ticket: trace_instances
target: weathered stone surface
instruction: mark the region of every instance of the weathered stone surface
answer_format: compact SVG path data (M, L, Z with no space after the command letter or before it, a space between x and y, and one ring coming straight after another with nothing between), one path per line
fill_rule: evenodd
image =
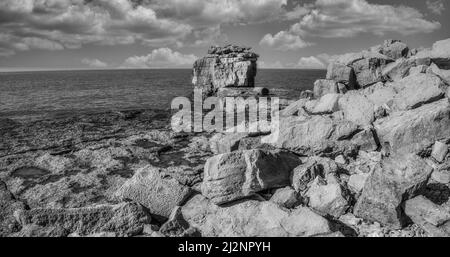
M210 140L210 147L211 151L215 154L219 154L232 152L237 150L239 149L239 145L242 139L246 138L248 135L248 133L226 133L224 134L220 133L215 134Z
M7 188L6 184L0 180L0 237L4 237L19 230L20 230L20 225L14 217L14 212L17 210L22 210L25 208L25 204L15 199L15 198Z
M252 52L247 48L238 47L230 45L222 48L216 46L217 51L210 51L211 53L207 56L196 61L193 66L193 77L192 82L195 87L203 89L205 94L209 95L216 93L219 88L228 87L254 87L254 80L257 70L257 63L258 55Z
M274 236L283 237L290 236L294 237L318 235L331 233L328 221L305 207L299 207L291 211L287 211L282 209L276 204L269 201L265 202L260 202L253 200L247 200L228 206L220 207L214 204L206 198L200 195L196 195L185 204L182 208L183 217L188 221L191 226L196 228L200 231L202 236L211 237L255 237Z
M409 71L411 68L416 66L416 61L413 59L400 58L394 62L387 65L386 66L382 71L382 75L386 78L391 80L394 81L400 80L408 75Z
M422 73L426 73L426 72L428 68L428 66L424 65L419 65L415 67L411 67L409 71L409 75L413 75Z
M218 155L208 159L205 165L204 178L202 186L202 194L211 200L216 204L222 204L249 196L266 189L281 187L289 185L291 171L301 163L298 157L290 153L279 151L247 150Z
M423 106L416 109L407 111L394 113L390 116L375 123L375 127L381 144L386 152L419 152L428 147L432 146L434 142L442 139L446 139L450 138L450 109L450 105L447 99L442 100L429 104Z
M301 99L299 100L294 102L289 105L284 109L280 111L280 116L288 117L289 116L298 116L305 112L303 108L305 105L309 100L307 99Z
M430 65L426 71L426 73L433 74L437 76L443 80L447 85L448 86L450 86L450 70L445 70L441 69L434 63Z
M395 40L390 39L386 40L385 40L383 44L378 46L372 47L370 50L384 55L395 60L403 57L407 57L408 56L410 51L408 46L404 43L399 40Z
M449 184L450 182L450 170L436 170L432 173L431 178L432 182L436 182L440 184Z
M374 105L369 101L367 97L356 91L352 91L342 96L339 100L339 109L343 111L346 119L353 122L358 125L364 126L371 125L375 119L374 112Z
M405 212L408 217L416 224L420 226L432 236L450 236L450 229L446 224L450 219L450 211L432 202L423 196L419 196L410 200L406 201L405 206Z
M352 143L358 147L358 150L365 151L375 151L379 149L380 147L378 140L375 133L372 129L366 129L362 131L353 136L351 140Z
M326 178L330 174L336 174L339 168L337 164L332 160L327 158L315 157L310 157L304 164L300 165L293 170L292 174L291 183L294 189L298 192L303 193L309 189L314 180L318 177Z
M301 203L299 194L293 189L290 187L287 187L283 188L277 189L270 199L270 201L271 201L283 207L291 209L292 208L296 207Z
M370 174L366 173L363 173L359 174L350 175L348 183L348 188L354 193L358 195L362 192L363 189Z
M325 180L320 177L316 177L316 178L308 190L305 195L308 199L308 206L320 214L325 215L330 215L337 218L345 213L349 206L342 189L334 175L330 174L332 175L327 175L327 179Z
M333 94L340 93L339 90L337 82L333 80L327 80L321 79L314 82L314 96L315 98L319 98L322 96L326 94Z
M375 106L381 106L386 104L389 105L389 101L392 101L397 92L395 91L394 86L393 88L389 82L385 84L381 82L378 83L361 91L361 93L367 97Z
M439 68L446 70L450 70L450 39L446 39L444 40L438 41L434 43L432 49L427 49L419 52L416 56L419 57L424 58L428 57L431 58L432 62L436 64Z
M141 233L145 224L150 222L150 218L145 212L141 206L135 203L123 203L116 205L101 205L92 207L60 209L43 209L39 208L19 211L16 215L20 221L23 227L36 226L48 236L66 236L73 233L80 235L89 235L101 232L113 232L119 236L132 236ZM27 236L26 232L21 235Z
M150 166L146 166L136 172L134 176L123 184L116 194L121 199L125 200L129 199L139 203L148 208L151 214L168 218L174 207L181 205L191 194L192 190L188 187L179 184L179 182L172 178L168 179L161 176L160 169Z
M333 63L333 62L329 64L327 71L326 79L335 81L339 83L344 83L342 84L346 85L347 89L354 89L356 86L356 77L352 67L347 66L339 63Z
M392 59L388 57L381 54L367 53L363 53L363 59L357 60L351 64L355 72L357 80L358 85L363 88L384 80L382 73L383 68L389 63L393 61Z
M159 230L160 231L158 232L167 237L193 237L198 236L200 235L197 229L190 227L189 223L184 219L182 214L181 207L177 205L172 211L168 219L168 221L163 224Z
M371 221L375 221L387 226L394 228L401 228L404 223L404 214L401 207L402 202L415 196L426 184L431 175L433 169L424 161L415 155L410 155L406 156L394 156L388 159L384 159L380 165L378 165L365 184L363 191L354 208L354 214L358 217Z
M397 92L397 94L394 99L393 103L395 110L407 110L414 109L428 103L436 101L444 97L446 88L444 84L439 77L429 74L415 74L417 75L412 75L393 83L392 85Z
M290 150L298 153L307 155L318 154L338 154L351 149L351 145L345 140L351 138L358 129L358 126L350 121L344 120L335 120L329 117L324 116L300 117L291 116L291 117L280 117L279 131L272 132L272 134L261 139L262 142L274 145L276 147Z
M439 141L436 141L433 147L431 155L435 160L441 163L445 160L445 158L449 150L448 151L448 147L446 144Z
M307 110L309 113L317 115L318 114L330 114L339 110L339 104L338 106L339 98L342 96L339 94L325 94L310 108L309 109L307 104L306 106Z

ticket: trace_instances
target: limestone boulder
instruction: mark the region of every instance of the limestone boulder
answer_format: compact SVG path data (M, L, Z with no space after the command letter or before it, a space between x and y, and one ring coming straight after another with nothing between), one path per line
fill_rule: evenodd
M314 96L315 98L319 98L324 95L327 94L333 94L340 93L339 91L338 84L336 81L332 80L318 79L320 80L315 81L314 86Z
M253 200L247 200L226 206L217 206L209 200L201 195L196 195L185 204L182 208L182 213L185 220L193 227L197 228L200 232L202 236L209 237L305 237L332 233L328 221L324 218L305 207L299 207L291 211L280 208L277 204L269 201L261 202Z
M330 215L337 218L344 214L349 207L349 205L342 188L333 174L328 174L326 180L321 178L320 176L316 177L316 178L304 196L308 199L308 206L320 214L325 215Z
M400 229L405 223L405 216L401 206L403 202L416 196L426 185L430 177L433 170L426 162L414 154L402 156L393 156L388 159L384 159L375 169L368 179L360 196L354 208L354 214L358 217L371 221L376 221L383 225L393 228Z
M311 186L314 181L319 177L323 178L323 179L327 178L330 174L333 175L337 173L339 168L336 162L328 158L314 157L309 157L306 162L300 165L293 170L291 180L291 184L294 189L299 193L304 194Z
M45 236L66 236L70 234L77 234L82 236L90 235L102 232L112 232L119 236L132 236L141 233L145 224L150 223L151 219L140 205L135 203L123 203L116 205L102 205L90 207L59 209L51 209L37 208L29 210L22 210L16 213L17 218L26 231L29 227L34 226L34 233L41 234L44 232ZM22 233L22 236L34 236L32 234Z
M414 223L418 225L430 235L430 236L439 237L445 236L446 237L450 236L450 209L438 205L423 196L419 196L405 202L405 213Z
M289 187L285 187L276 190L270 199L270 201L275 203L283 207L290 209L298 206L301 202L300 195L293 188Z
M409 49L408 45L399 40L395 40L389 39L390 40L385 40L383 44L378 46L373 47L372 46L371 51L377 52L395 60L396 60L403 57L408 57L410 53L410 49Z
M301 163L300 159L294 154L282 151L245 150L225 154L217 155L207 160L204 171L204 178L201 189L203 195L216 204L222 204L237 200L246 197L251 196L260 191L267 189L282 187L289 185L291 171Z
M326 78L328 80L332 80L345 85L347 89L354 89L356 86L356 76L354 72L353 68L346 65L340 63L336 63L332 62L333 63L330 63L327 69L327 73Z
M285 149L304 155L319 155L321 154L336 155L336 156L345 152L347 154L351 152L353 147L348 141L359 128L355 123L347 120L338 120L325 116L299 117L292 116L290 117L281 117L279 123L278 130L272 132L272 134L261 139L262 143L270 144L278 148Z
M21 229L21 224L17 222L14 216L15 211L25 209L25 204L15 198L12 194L8 189L6 185L3 181L0 181L0 237L4 237L16 232Z
M357 91L351 91L339 98L339 109L344 112L344 117L348 120L358 125L364 126L371 125L375 119L374 108L374 104L364 95Z
M151 214L157 217L168 218L174 207L181 205L193 192L189 187L181 185L176 179L163 177L164 171L158 168L150 166L145 166L137 171L133 177L126 181L116 193L118 198L124 200L131 200L141 204L149 210Z
M305 106L307 111L312 114L315 115L326 114L330 114L335 112L339 110L339 105L338 105L341 95L339 94L325 94L316 102L311 106L310 106L306 104Z
M446 40L437 41L437 42L433 44L432 49L426 49L417 53L416 57L426 58L430 58L434 64L435 63L440 69L449 70L450 68L450 39L444 39Z
M450 138L450 109L450 105L447 99L442 100L422 106L416 109L406 111L396 112L392 114L388 117L375 122L375 129L381 144L385 151L390 152L410 152L417 153L431 146L437 141Z
M440 78L431 74L416 74L407 77L396 82L392 84L393 88L397 91L397 95L395 97L393 101L393 105L396 110L407 110L414 109L428 103L436 101L444 97L445 95L445 91L447 87Z
M407 76L409 73L410 69L416 66L416 61L413 59L399 58L401 59L397 59L395 62L387 64L386 66L382 71L382 76L389 80L394 81L400 80Z

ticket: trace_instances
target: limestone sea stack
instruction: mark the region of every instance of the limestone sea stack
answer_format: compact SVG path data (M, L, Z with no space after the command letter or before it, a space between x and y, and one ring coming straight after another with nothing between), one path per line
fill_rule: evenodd
M228 88L253 88L255 85L255 78L257 71L257 60L259 55L251 51L251 47L242 47L234 45L227 45L223 47L212 46L209 50L206 56L196 61L193 66L193 77L192 82L195 88L199 88L203 90L203 95L215 95L219 89Z

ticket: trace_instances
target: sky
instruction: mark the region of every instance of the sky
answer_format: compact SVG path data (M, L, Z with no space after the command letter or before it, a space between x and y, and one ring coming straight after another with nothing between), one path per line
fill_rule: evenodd
M260 68L278 68L323 69L334 56L350 52L356 52L381 43L386 39L399 39L405 42L412 48L430 47L435 41L450 38L450 8L446 0L401 0L395 1L377 0L165 0L0 0L0 71L82 69L163 68L190 68L195 60L205 56L210 45L222 45L230 43L252 47L260 56L258 63Z

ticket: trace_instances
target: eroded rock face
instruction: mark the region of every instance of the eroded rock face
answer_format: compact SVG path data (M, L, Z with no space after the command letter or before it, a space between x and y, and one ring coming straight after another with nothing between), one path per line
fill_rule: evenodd
M349 89L354 89L356 86L356 77L353 68L343 64L337 63L331 63L328 67L327 72L326 79L335 81L339 83L343 83Z
M196 88L202 88L204 94L208 95L215 94L219 88L230 87L254 87L254 80L257 70L257 66L256 62L259 56L256 54L250 51L250 48L240 47L232 45L229 45L224 47L211 47L207 56L196 61L193 67L193 77L192 82Z
M132 200L148 208L151 214L167 218L171 213L174 207L181 205L191 194L192 190L188 187L179 184L179 182L172 178L162 178L160 169L151 166L147 166L135 172L137 173L134 176L123 184L116 194L121 200Z
M266 189L281 187L289 185L291 171L301 163L298 157L293 154L281 151L247 150L218 155L208 159L205 165L205 169L204 178L202 186L202 194L216 204L222 204L249 196Z
M339 107L344 113L344 117L348 120L358 125L364 126L371 125L374 120L375 120L374 107L373 103L370 101L363 95L356 91L353 91L346 94L339 99Z
M328 174L326 180L320 177L316 177L315 181L312 184L309 189L305 194L308 199L308 205L314 210L323 215L330 215L337 218L345 213L349 206L346 198L345 198L343 190L341 186L338 182L334 175Z
M356 204L354 210L354 214L358 217L371 221L375 221L390 227L400 229L404 223L404 214L401 206L402 202L413 197L424 188L430 177L433 170L428 164L416 155L411 154L407 156L394 156L388 159L384 159L381 164L377 166L366 182L363 191Z
M419 196L415 198L405 202L405 212L408 217L416 224L420 226L432 236L439 237L445 236L446 237L450 236L450 208L438 205L423 196Z
M24 233L19 233L20 236L31 236L38 235L42 233L46 236L66 236L74 233L80 235L89 235L102 232L112 232L119 236L132 236L141 233L145 224L150 222L150 217L146 214L141 206L135 203L123 203L116 205L103 205L91 207L79 208L57 209L47 209L39 208L28 210L23 210L16 214L21 223L24 228ZM35 234L28 234L27 231ZM29 231L30 227L35 227Z
M324 154L328 153L332 155L337 155L344 152L352 151L352 145L345 139L350 139L358 129L358 126L352 122L347 120L335 120L329 117L325 116L299 117L292 116L290 117L284 117L280 118L279 131L261 139L262 143L267 143L279 148L287 149L296 153L305 155Z
M409 76L396 82L391 85L397 91L397 95L395 97L393 101L394 108L397 110L407 110L414 109L428 103L436 101L444 97L445 95L445 91L447 87L440 78L431 74L421 74L423 73Z
M332 80L328 80L320 79L321 80L317 80L314 84L314 96L315 98L319 98L324 95L327 94L333 94L340 93L338 85L336 81Z
M427 49L419 52L416 56L418 57L427 58L431 58L432 62L436 64L439 68L446 70L450 70L450 39L446 39L444 40L438 41L434 43L432 49Z
M25 204L15 199L15 197L8 190L5 183L0 180L0 237L3 237L20 230L21 226L16 220L14 216L14 212L18 210L22 210L25 208Z
M407 44L404 43L399 40L395 40L390 39L386 40L385 40L383 44L378 46L373 47L372 46L371 51L377 52L395 60L403 57L407 57L410 53L410 50Z
M200 195L196 195L183 206L182 211L183 216L191 226L196 228L200 231L202 236L211 237L255 237L274 236L285 237L290 236L294 237L307 236L311 236L332 233L327 220L305 207L299 207L291 211L283 210L276 204L269 201L265 202L261 202L253 200L247 200L228 206L219 207L206 198Z
M423 106L413 110L393 113L388 117L375 122L376 132L385 151L392 152L419 152L428 147L432 146L434 142L442 139L446 139L450 138L450 109L450 105L448 99L442 99L442 100L429 104Z

